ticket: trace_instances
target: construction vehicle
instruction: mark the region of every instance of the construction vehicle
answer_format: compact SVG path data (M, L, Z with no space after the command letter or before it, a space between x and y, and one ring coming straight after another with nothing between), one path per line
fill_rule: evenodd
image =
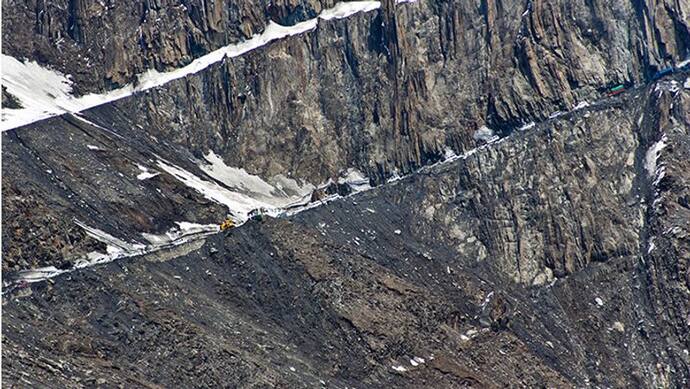
M228 218L220 224L220 229L221 231L225 231L235 227L236 226L234 221L232 219Z

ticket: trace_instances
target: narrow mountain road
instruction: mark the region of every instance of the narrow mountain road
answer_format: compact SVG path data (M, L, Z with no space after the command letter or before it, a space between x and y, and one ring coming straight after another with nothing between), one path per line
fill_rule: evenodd
M31 283L44 281L71 273L75 271L126 258L150 254L180 246L193 244L215 233L221 233L217 226L208 226L188 234L184 234L170 241L160 244L145 245L124 243L116 252L98 255L94 258L86 258L71 269L58 269L52 266L43 268L30 269L8 274L3 285L3 295L9 294L18 288L25 287ZM383 186L397 183L414 175L431 172L435 169L466 159L496 144L510 140L512 136L540 128L558 120L567 120L573 115L588 115L591 111L603 110L620 103L629 96L638 94L656 83L671 80L683 85L683 79L689 71L679 71L671 76L639 86L634 87L614 96L606 96L592 103L580 103L570 111L554 113L544 120L538 123L531 123L520 128L516 128L505 137L496 137L484 144L459 155L451 155L435 163L421 168L417 171L405 176L391 178ZM377 186L362 190L355 190L348 196L331 195L321 200L313 202L306 200L300 204L296 204L280 211L276 216L281 218L290 217L306 210L356 195L364 191L377 189L382 186ZM112 244L112 239L117 239L103 233L91 235L97 239L107 244ZM238 224L235 228L241 228L243 222ZM90 228L82 224L85 229Z

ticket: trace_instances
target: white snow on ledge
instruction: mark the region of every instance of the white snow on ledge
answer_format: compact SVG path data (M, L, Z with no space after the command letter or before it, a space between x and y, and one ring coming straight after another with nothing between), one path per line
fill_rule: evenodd
M320 13L319 18L326 20L345 18L360 12L369 12L380 8L381 4L380 1L353 1L349 2L340 2L335 4L332 8L324 10Z
M257 199L271 203L277 198L289 198L302 197L310 193L315 187L310 184L299 184L296 180L280 175L271 178L265 181L259 176L250 174L244 169L227 166L221 157L210 151L204 156L206 163L202 162L199 165L200 169L209 176L231 189Z
M84 258L76 262L72 269L58 269L54 266L50 266L34 269L19 272L19 280L28 283L39 282L81 269L139 255L149 254L160 250L175 247L212 234L219 231L219 227L215 224L205 225L187 222L175 222L176 226L161 235L143 233L142 235L150 244L131 243L126 242L103 231L89 226L75 219L75 224L81 227L91 237L106 244L106 252L91 252Z
M136 92L143 91L163 85L169 82L203 70L227 57L236 57L261 47L275 40L305 33L316 28L320 19L327 20L345 18L360 12L368 12L381 8L381 1L352 1L337 3L333 8L323 10L318 17L290 26L283 26L270 21L265 30L248 40L223 47L196 59L188 65L166 72L161 72L151 69L137 76L138 82L136 86L129 84L121 88L101 94L90 94L78 97L72 96L72 83L70 76L41 66L34 62L22 62L13 57L2 54L2 84L6 87L8 92L20 101L22 108L16 109L3 108L0 131L5 131L47 118L68 112L75 113L129 96Z
M228 167L221 158L211 152L205 156L208 163L200 162L199 168L215 181L202 178L180 167L161 160L157 160L158 167L174 177L186 186L192 188L208 199L226 206L229 213L237 223L242 223L247 220L251 211L262 208L266 210L267 215L276 216L282 212L283 208L302 202L309 198L314 186L309 184L299 186L296 181L280 176L270 179L273 183L266 182L259 177L249 174L243 169Z
M163 234L158 235L147 233L142 233L142 236L148 241L149 241L152 247L166 247L170 245L176 245L175 243L179 241L184 237L198 235L204 236L209 233L213 233L219 231L219 226L214 224L209 224L205 225L187 222L174 222L177 226L172 228Z
M494 135L494 131L486 126L484 125L477 129L473 135L473 139L477 140L482 140L486 142L491 142L497 139L498 137Z
M365 191L371 189L370 181L368 177L358 170L354 168L350 168L341 174L341 176L338 180L338 184L348 184L355 193Z
M160 174L161 173L155 172L150 172L148 168L142 165L138 164L137 165L137 166L142 173L138 174L137 177L138 180L146 180L154 177Z

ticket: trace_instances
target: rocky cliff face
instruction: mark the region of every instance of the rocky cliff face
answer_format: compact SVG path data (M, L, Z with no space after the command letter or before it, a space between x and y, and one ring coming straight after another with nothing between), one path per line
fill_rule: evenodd
M385 0L377 10L319 22L315 30L285 38L148 91L80 113L43 120L2 134L3 273L8 281L21 279L20 270L52 265L69 273L27 287L16 281L4 294L3 368L17 384L204 386L223 381L249 385L314 387L321 380L335 386L569 386L686 386L689 375L690 259L690 85L683 70L656 81L654 74L690 56L690 4L683 1L401 1ZM271 20L288 25L311 19L334 2L143 2L134 6L76 1L40 3L3 1L3 50L72 75L78 93L99 92L134 82L144 69L172 70L216 49L263 31ZM80 271L85 259L113 251L113 243L139 247L177 233L176 222L217 225L231 212L223 201L238 191L208 169L214 155L266 184L284 203L356 168L380 188L309 211L164 248ZM14 97L3 89L3 109L17 107ZM614 97L605 93L614 85L626 84L626 92ZM242 194L256 195L257 188L238 183ZM462 156L431 168L424 167L455 154ZM411 175L401 181L385 183L397 175Z
M80 93L114 88L133 81L136 74L152 68L160 70L175 68L222 46L249 38L264 29L270 20L283 24L292 24L315 16L325 6L332 6L333 1L264 1L258 2L242 1L229 3L220 1L146 1L123 3L107 1L92 2L77 0L44 2L3 0L3 24L6 32L3 36L4 53L20 58L35 59L73 76Z
M448 148L460 153L476 146L475 136L484 126L504 135L530 120L540 121L556 110L568 110L577 102L602 98L601 89L616 82L643 83L650 72L687 55L687 10L684 4L666 7L628 3L545 4L537 3L403 3L383 2L382 10L354 15L346 19L321 22L315 31L281 40L150 91L92 110L90 120L127 138L109 140L118 144L137 138L137 156L122 157L132 163L128 168L105 165L127 176L142 196L149 199L152 188L144 189L132 176L134 167L167 148L166 159L186 160L190 153L198 159L211 150L222 157L229 166L237 166L264 177L287 175L316 185L354 166L378 183L395 173L405 174L440 158ZM39 139L38 151L18 149L2 160L14 177L27 176L25 161L35 152L50 160L46 146L69 162L71 154L88 146L88 136L109 137L102 130L79 121L56 119L5 139L50 129L51 142L61 143L65 136L74 141L62 151ZM126 224L141 232L160 231L168 218L155 214L146 223L135 213ZM98 175L82 175L77 186L100 188ZM15 188L7 181L5 208L23 208L13 202ZM31 216L32 227L19 228L24 232L47 224ZM62 171L62 164L48 163L39 170ZM53 192L53 184L40 183L35 191ZM5 244L24 239L5 232ZM16 25L8 17L5 40ZM75 211L53 218L69 222ZM140 51L114 50L123 55L142 55ZM33 39L11 39L10 47ZM74 138L73 132L88 131L87 137ZM39 234L47 241L53 238L54 231ZM126 29L127 23L115 23L112 28ZM76 178L71 170L66 172L70 180ZM94 209L103 209L103 204L92 204ZM185 212L165 210L165 215ZM134 201L127 208L140 209ZM232 26L235 19L222 17ZM197 16L194 6L186 11ZM63 197L63 204L75 203ZM122 234L131 229L121 226ZM646 43L652 36L655 44Z
M624 2L581 3L509 2L430 2L403 4L384 2L380 11L357 15L342 21L322 22L316 32L286 39L148 93L126 108L146 130L184 146L198 154L213 148L233 166L244 166L252 172L269 176L288 172L316 182L354 165L373 176L410 171L443 154L447 146L457 151L474 147L473 134L483 126L503 134L527 122L546 118L556 110L568 110L583 100L598 99L607 87L620 83L641 84L657 71L689 56L688 5L683 4ZM129 75L116 83L130 82L134 74L148 67L166 68L128 59L121 61L126 68L96 71L90 81L76 83L87 90L100 90L90 84L104 82L102 74L120 73ZM133 57L166 56L164 47L146 50L144 44L108 51ZM193 54L183 50L184 60L172 59L163 62L173 67L229 42L222 39ZM285 9L303 9L305 15L314 15L322 5L284 5ZM40 55L16 48L10 42L8 52L18 56L42 59ZM288 11L275 12L280 23L301 20ZM249 18L245 9L236 17L221 17L235 27L238 18ZM211 21L191 19L194 25L212 25ZM265 25L257 21L251 31L260 31ZM187 6L189 15L198 15L193 6ZM48 63L63 71L56 60ZM111 28L126 29L127 23ZM184 19L169 11L175 20ZM166 11L177 7L161 5ZM32 24L22 19L21 26ZM187 29L178 33L189 36Z
M404 68L411 64L398 56L416 57L423 62L439 63L455 58L463 58L464 70L475 70L473 79L480 75L493 86L516 87L526 81L544 97L559 99L565 90L606 82L637 79L688 54L688 4L674 1L553 2L529 1L424 2L403 7L405 12L397 12L394 1L383 1L383 25L374 27L372 43L390 46L391 61ZM179 66L222 46L249 38L264 29L269 21L290 25L315 17L321 10L334 6L334 1L302 0L252 3L240 1L231 4L213 1L145 1L127 5L108 2L59 1L45 2L4 0L3 17L6 34L2 35L5 52L18 58L35 59L73 76L81 92L100 90L133 81L135 75L151 68L161 70ZM494 95L503 95L508 91L498 87ZM428 47L418 51L418 43Z

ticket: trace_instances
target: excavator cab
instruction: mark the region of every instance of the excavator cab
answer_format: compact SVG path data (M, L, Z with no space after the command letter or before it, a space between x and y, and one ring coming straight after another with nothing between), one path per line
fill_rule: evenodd
M235 223L232 219L228 218L220 224L220 229L221 231L225 231L235 227Z

